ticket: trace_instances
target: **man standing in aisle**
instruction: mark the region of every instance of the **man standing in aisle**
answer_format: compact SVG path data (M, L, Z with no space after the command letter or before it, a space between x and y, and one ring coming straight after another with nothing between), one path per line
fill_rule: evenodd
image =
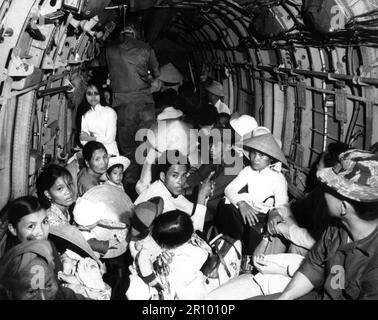
M230 110L226 104L221 100L224 96L224 91L223 86L220 82L213 80L211 82L206 84L205 87L206 92L207 90L207 95L209 104L212 104L217 109L218 113L218 114L225 113L229 115L231 114Z
M113 93L113 106L117 112L118 120L117 124L118 146L121 154L130 159L131 163L124 175L124 181L125 189L129 196L133 199L138 195L135 192L135 186L140 174L140 168L135 159L135 153L138 143L135 139L135 135L138 130L142 128L149 128L156 118L154 102L151 92L151 84L152 80L159 76L159 65L153 49L146 43L140 39L140 34L135 25L130 24L125 27L121 34L121 41L110 45L106 50L106 58L111 82L110 86Z

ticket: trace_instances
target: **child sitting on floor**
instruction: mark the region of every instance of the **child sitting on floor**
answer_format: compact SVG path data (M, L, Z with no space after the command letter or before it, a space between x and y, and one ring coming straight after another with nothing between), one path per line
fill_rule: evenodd
M134 253L136 252L134 264L131 269L130 281L130 285L126 295L129 300L139 299L162 299L167 300L180 299L201 299L206 296L207 292L204 276L200 270L211 251L207 243L194 233L193 224L189 215L178 210L174 210L161 214L154 218L148 234L144 233L145 237L135 242ZM144 219L146 223L148 219Z

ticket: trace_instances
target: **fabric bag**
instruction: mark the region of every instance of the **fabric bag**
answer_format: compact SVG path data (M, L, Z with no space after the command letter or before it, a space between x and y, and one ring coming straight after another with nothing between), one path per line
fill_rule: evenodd
M205 277L205 282L209 290L212 290L228 281L229 280L239 275L242 255L242 245L240 240L236 240L226 235L218 234L209 244L212 250L212 253L202 267L201 270Z

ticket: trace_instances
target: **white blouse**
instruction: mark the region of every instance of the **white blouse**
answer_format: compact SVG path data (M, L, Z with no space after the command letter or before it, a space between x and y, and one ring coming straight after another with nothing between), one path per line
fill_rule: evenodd
M105 147L109 155L119 155L117 144L115 140L116 139L117 121L117 114L112 108L98 104L93 108L88 111L82 116L81 125L81 130L89 134L92 133L96 139L96 141L101 142ZM81 141L84 146L88 141Z
M228 200L237 207L237 203L242 200L253 203L258 207L264 203L267 206L273 206L273 200L268 198L274 196L274 206L279 206L288 202L288 196L287 191L288 189L287 182L283 174L268 167L260 171L253 170L251 166L247 166L237 176L225 189L225 195ZM239 191L247 185L248 187L248 192L239 194Z

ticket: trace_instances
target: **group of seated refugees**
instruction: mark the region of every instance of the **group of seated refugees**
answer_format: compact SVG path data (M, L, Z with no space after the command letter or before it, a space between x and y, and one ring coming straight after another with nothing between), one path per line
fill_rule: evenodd
M130 161L119 153L116 140L116 112L100 100L99 86L88 84L86 98L89 108L82 116L80 138L83 148L64 165L48 164L37 178L36 194L11 200L1 212L0 239L0 298L29 300L80 299L178 300L301 299L378 299L378 155L371 151L352 149L340 142L331 142L310 171L306 192L302 198L289 200L287 180L283 172L288 169L288 163L281 149L281 141L272 135L270 129L260 126L252 116L232 114L221 100L223 87L215 80L206 87L209 93L209 103L197 118L186 117L185 111L169 105L158 115L157 122L164 121L169 136L177 136L166 149L153 150L151 157L145 161L136 189L137 197L126 194L122 177ZM181 147L193 122L202 134L198 145ZM200 161L193 161L197 153ZM202 148L201 142L210 148Z

